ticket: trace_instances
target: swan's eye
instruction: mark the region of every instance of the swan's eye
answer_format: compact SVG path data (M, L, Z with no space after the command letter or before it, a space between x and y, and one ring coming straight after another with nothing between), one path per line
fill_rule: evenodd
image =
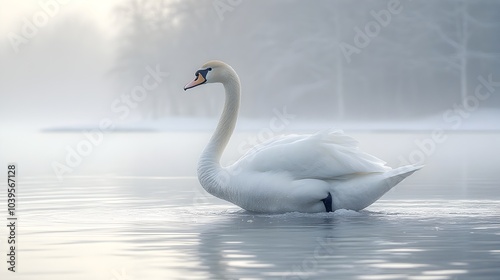
M198 79L200 72L200 71L197 71L195 74L195 78L196 76L195 81Z
M210 71L213 69L211 68L206 69L209 71Z

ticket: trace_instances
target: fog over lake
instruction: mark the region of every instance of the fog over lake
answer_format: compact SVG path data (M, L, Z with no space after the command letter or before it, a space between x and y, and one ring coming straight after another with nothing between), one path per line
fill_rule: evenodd
M0 185L0 235L0 279L101 279L105 280L170 279L496 279L500 274L500 147L500 2L487 0L406 1L288 0L132 0L118 1L0 0L0 164L3 174ZM235 131L220 161L223 166L231 165L253 147L275 137L293 134L309 134L328 129L339 129L359 141L360 149L387 162L393 168L409 164L426 165L361 212L343 209L330 213L256 214L208 194L197 179L197 163L215 128L224 105L224 86L207 84L185 92L184 88L206 61L217 59L231 64L241 79L241 105Z

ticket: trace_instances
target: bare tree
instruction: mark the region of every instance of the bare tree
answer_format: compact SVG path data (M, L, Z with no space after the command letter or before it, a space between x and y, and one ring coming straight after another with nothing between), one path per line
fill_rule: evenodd
M428 61L446 64L457 72L460 86L460 98L465 106L469 89L468 87L469 73L469 61L473 59L496 60L500 60L500 52L486 52L481 50L473 49L472 44L473 35L472 28L481 29L496 28L500 27L498 20L483 18L474 14L474 10L480 10L489 8L484 1L477 1L461 0L459 1L429 1L421 5L420 9L414 10L412 16L417 21L429 31L430 39L438 42L432 50L428 58Z

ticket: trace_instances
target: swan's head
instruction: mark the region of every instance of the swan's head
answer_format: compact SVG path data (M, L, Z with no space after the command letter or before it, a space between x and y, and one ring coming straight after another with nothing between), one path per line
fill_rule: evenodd
M236 75L232 67L225 63L220 61L209 61L203 65L200 69L195 72L195 76L194 80L184 86L184 90L190 89L195 87L201 85L208 83L222 83L226 81L229 77L233 77Z

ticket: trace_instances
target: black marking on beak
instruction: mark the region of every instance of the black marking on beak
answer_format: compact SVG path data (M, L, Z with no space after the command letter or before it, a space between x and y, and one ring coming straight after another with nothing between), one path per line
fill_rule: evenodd
M206 75L207 77L208 72L212 70L212 68L205 68L207 69L202 69L198 70L195 74L197 80L198 78L198 74L201 74L204 79L206 80Z

